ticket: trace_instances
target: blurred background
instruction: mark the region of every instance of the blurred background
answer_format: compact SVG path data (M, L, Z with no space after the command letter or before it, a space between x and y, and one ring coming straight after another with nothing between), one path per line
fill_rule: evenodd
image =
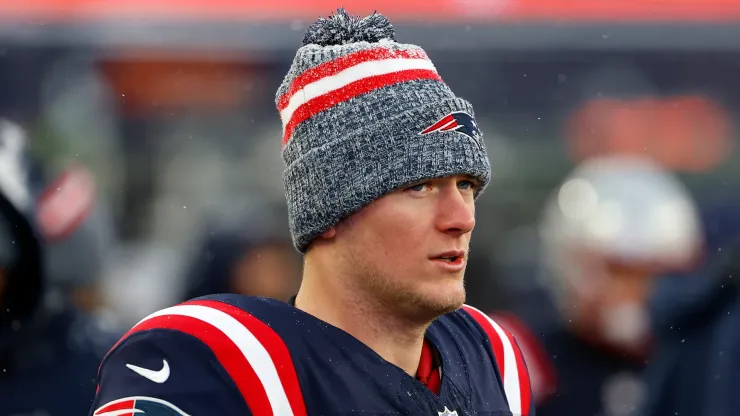
M725 0L624 0L616 2L585 0L355 0L341 4L334 1L162 0L4 0L0 2L0 116L14 120L27 131L32 152L52 170L79 163L91 170L107 237L94 278L98 298L86 300L102 315L113 317L117 328L126 328L154 310L208 291L236 290L286 297L296 290L301 262L290 246L281 176L280 140L281 126L274 102L275 91L289 67L308 24L343 5L354 15L366 15L375 10L389 17L401 42L421 44L455 93L473 102L493 166L493 182L477 203L477 224L468 271L469 303L486 310L540 309L542 263L540 221L548 200L575 167L595 156L630 153L653 161L685 186L697 207L705 233L732 234L739 200L734 194L740 185L737 145L740 96L740 2ZM702 250L711 254L725 247L719 244ZM259 280L255 276L285 276Z
M29 130L33 147L52 165L82 160L93 172L112 219L116 238L105 273L118 305L132 321L176 300L183 275L179 269L198 244L207 217L237 216L252 205L266 204L270 213L284 208L279 140L281 127L274 103L274 92L287 71L307 25L338 7L333 1L179 1L11 0L0 3L0 113L19 121ZM735 145L735 120L740 114L740 23L740 3L716 0L697 2L631 1L427 0L423 1L353 1L348 11L359 16L378 10L392 19L400 41L421 44L453 90L473 103L490 151L494 173L492 186L480 199L473 253L481 274L468 274L471 280L496 280L474 303L492 307L511 298L501 295L504 290L526 290L536 262L536 222L546 198L576 163L591 155L627 150L647 154L680 174L699 200L708 202L732 193L740 181ZM287 233L287 217L277 214L280 232Z

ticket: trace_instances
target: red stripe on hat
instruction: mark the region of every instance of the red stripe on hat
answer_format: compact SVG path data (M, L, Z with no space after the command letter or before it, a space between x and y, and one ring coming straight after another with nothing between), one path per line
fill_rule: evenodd
M295 367L287 346L278 334L266 324L254 316L239 308L219 301L191 301L183 304L187 305L197 305L210 307L228 314L237 320L253 334L269 354L275 366L282 385L295 416L305 416L307 413Z
M382 75L368 77L358 81L353 82L341 88L311 100L296 109L288 123L286 124L282 142L283 147L287 144L293 132L298 125L320 112L328 109L338 104L380 88L397 83L425 79L441 81L441 77L434 70L405 70Z
M505 367L504 350L503 343L501 338L485 316L478 310L467 305L463 305L463 309L472 317L485 332L491 344L499 371L501 379L503 380Z
M376 48L356 52L345 55L307 70L293 80L288 89L278 100L278 110L281 111L286 108L292 96L307 85L326 77L334 75L353 66L357 65L364 62L389 59L397 59L401 58L410 59L429 59L425 52L419 49L405 50L393 50L386 48Z

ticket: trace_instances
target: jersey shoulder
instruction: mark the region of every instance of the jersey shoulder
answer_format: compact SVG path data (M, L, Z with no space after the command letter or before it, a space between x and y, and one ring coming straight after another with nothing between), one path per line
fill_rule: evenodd
M267 414L274 408L292 409L295 415L305 415L305 409L290 353L281 336L286 330L285 324L280 331L270 325L284 320L292 306L273 300L235 295L214 295L195 299L156 312L143 319L124 335L105 357L100 367L98 392L93 408L93 414L97 416L107 415L109 411L119 411L121 406L133 411L145 411L146 406L168 406L179 414L217 414L232 415Z
M462 336L471 337L475 341L485 346L501 382L510 408L514 414L530 415L534 414L529 375L525 358L514 335L489 315L470 305L463 305L463 308L439 318L443 321L455 326L460 332Z

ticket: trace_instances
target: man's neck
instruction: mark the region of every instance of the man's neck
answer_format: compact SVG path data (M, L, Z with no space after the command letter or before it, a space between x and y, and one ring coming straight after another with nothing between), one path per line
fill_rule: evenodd
M326 286L327 278L323 276L320 288L317 278L310 273L304 273L303 282L295 301L295 306L317 318L347 332L373 350L384 359L414 376L418 368L425 332L427 327L409 323L382 306L363 298L360 294L341 285Z

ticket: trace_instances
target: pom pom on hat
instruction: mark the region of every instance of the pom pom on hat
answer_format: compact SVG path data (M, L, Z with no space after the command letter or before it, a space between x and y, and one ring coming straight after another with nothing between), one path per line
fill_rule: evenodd
M304 36L303 45L317 44L321 46L342 45L350 43L363 42L376 43L383 39L395 40L395 31L388 19L384 16L375 12L371 15L363 18L350 16L344 8L339 8L336 13L327 18L320 18L308 28Z

